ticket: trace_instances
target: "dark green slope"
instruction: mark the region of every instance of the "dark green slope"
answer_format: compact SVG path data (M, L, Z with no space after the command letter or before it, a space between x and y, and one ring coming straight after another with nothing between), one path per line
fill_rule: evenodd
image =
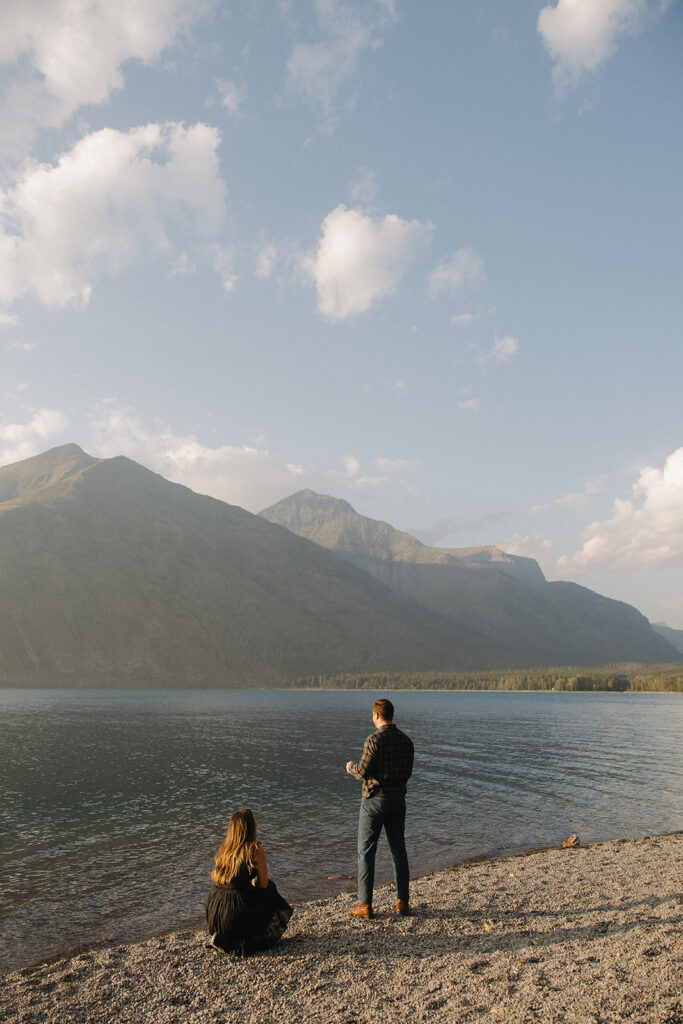
M485 641L383 586L375 578L340 557L250 513L169 482L124 457L97 461L71 445L0 470L0 682L4 685L234 686L266 684L300 674L397 669L469 667L486 661Z
M411 536L357 514L347 502L303 490L263 511L261 515L338 552L400 594L450 619L458 628L485 636L488 657L481 667L553 665L591 665L618 661L663 662L675 660L679 654L657 633L636 609L571 583L547 583L537 563L530 559L517 559L494 548L456 549L429 548Z

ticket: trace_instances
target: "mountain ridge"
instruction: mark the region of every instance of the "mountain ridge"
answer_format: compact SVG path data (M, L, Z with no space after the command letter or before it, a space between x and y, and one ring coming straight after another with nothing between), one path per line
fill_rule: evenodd
M451 549L432 548L383 522L374 521L357 513L348 502L302 490L264 510L259 514L339 553L399 593L450 619L462 629L477 629L486 636L490 651L506 656L511 666L554 664L597 664L615 661L668 661L678 652L654 632L644 616L632 606L601 596L579 585L562 581L547 582L535 560L509 555L494 547Z
M531 585L506 572L431 549L388 525L366 521L360 533L352 506L342 505L345 529L336 534L353 552L332 551L264 517L174 483L127 458L96 459L70 444L0 470L0 686L248 687L277 685L303 676L386 671L451 671L546 664L593 664L609 660L672 661L677 654L636 611L571 584ZM605 657L604 628L623 648L613 657ZM520 630L520 614L526 610L532 619L535 639ZM377 538L377 557L368 555L358 538ZM623 616L633 628L634 643L624 642ZM581 658L577 659L576 633L582 636ZM566 615L558 624L558 602Z
M96 460L71 445L0 470L0 566L0 681L5 685L223 686L270 684L306 673L363 670L370 664L376 668L468 665L485 654L484 640L465 643L449 622L383 587L378 581L345 560L245 510L175 484L124 457Z

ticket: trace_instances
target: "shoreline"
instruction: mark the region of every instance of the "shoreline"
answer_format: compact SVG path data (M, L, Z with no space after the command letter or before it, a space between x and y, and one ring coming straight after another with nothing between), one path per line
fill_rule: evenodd
M109 949L121 946L131 946L154 939L159 939L178 932L202 930L205 924L204 917L199 915L195 917L183 917L174 925L134 937L113 939L108 937L68 945L59 952L47 957L39 957L32 961L9 968L0 968L0 980L9 974L25 970L35 970L97 950ZM552 851L561 847L556 843L552 845L545 844L505 849L500 852L484 852L466 857L444 866L430 866L411 877L411 885L432 876L459 870L472 865L489 863L494 864L502 860L512 860ZM296 901L297 906L336 900L346 896L352 902L356 896L356 875L350 875L345 878L332 877L319 880L319 885L335 881L341 888L336 891L310 895ZM624 842L643 839L662 839L679 836L683 838L683 830L667 833L600 839L581 845L584 850L610 842ZM394 883L376 882L375 890L390 888ZM347 884L352 888L341 887Z
M119 1024L219 1023L262 1024L277 1019L323 1024L336 1020L357 1024L414 1020L473 1022L485 1018L516 1024L528 1021L587 1023L628 1019L631 1024L677 1024L683 1020L683 899L680 891L683 874L683 834L615 840L572 849L546 848L490 859L472 858L459 865L411 880L412 917L402 919L393 914L391 885L376 889L376 920L364 923L348 916L349 893L298 904L284 939L275 949L242 961L206 948L207 932L190 928L119 946L97 946L6 974L0 994L0 1017L9 1024L97 1024L114 1020Z

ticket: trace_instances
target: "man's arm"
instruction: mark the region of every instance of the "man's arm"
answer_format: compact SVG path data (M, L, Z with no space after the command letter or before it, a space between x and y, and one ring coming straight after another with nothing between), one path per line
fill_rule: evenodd
M356 765L351 761L347 762L346 767L347 773L358 779L365 779L372 775L371 768L376 755L377 745L375 735L371 734L365 741L364 746L363 753L359 761Z

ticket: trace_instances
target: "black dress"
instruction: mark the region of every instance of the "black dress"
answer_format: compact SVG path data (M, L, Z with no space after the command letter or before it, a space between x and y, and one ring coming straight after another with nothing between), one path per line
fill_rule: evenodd
M278 942L286 928L294 909L283 898L271 880L264 890L251 884L251 878L256 876L256 870L249 871L243 864L234 879L228 884L214 885L208 897L206 910L208 926L214 945L225 951L244 956L272 947Z

